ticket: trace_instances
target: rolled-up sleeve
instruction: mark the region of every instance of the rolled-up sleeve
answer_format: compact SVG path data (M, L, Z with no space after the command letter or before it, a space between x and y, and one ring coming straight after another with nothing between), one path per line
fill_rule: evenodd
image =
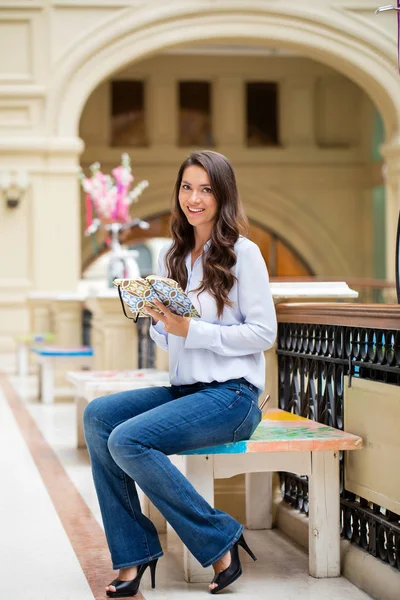
M253 243L238 259L236 275L238 279L238 301L243 323L230 325L219 325L191 318L188 334L185 341L185 348L192 349L206 348L218 354L231 357L252 354L270 349L276 339L277 326L275 309L269 283L268 272L264 260L258 247Z
M151 325L149 332L151 338L162 350L168 351L168 335L165 331L164 325L161 321L157 321L156 325ZM160 252L158 260L157 275L163 277L167 277L167 271L165 263L165 255L168 249L170 244L162 248Z

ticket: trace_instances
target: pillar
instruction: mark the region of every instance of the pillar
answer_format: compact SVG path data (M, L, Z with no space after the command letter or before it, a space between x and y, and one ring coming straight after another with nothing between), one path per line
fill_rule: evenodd
M84 296L76 293L69 294L58 294L54 296L50 303L50 317L53 328L54 337L54 344L57 346L70 347L78 347L82 345L82 313ZM72 362L69 366L64 360L63 363L57 370L55 374L55 383L56 387L67 387L66 372L76 368Z
M136 326L132 321L128 321L123 314L116 290L111 289L89 298L86 304L92 313L92 344L94 351L94 369L99 370L132 370L138 368L138 339Z
M53 323L55 338L55 344L59 346L76 347L82 345L82 314L84 299L82 294L66 294L58 295L51 301L50 306L51 318Z
M389 145L383 146L382 151L386 164L383 173L385 184L385 192L386 202L385 211L386 233L386 277L388 281L395 281L396 273L396 263L395 265L396 249L397 226L400 209L400 141Z
M215 79L213 87L213 128L216 145L231 148L242 148L245 138L245 93L243 77L235 76L222 76Z

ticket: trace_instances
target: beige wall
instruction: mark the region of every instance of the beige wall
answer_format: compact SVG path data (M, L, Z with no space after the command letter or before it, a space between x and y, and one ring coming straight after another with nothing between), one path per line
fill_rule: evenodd
M368 240L370 170L365 152L369 139L370 107L361 88L380 109L387 132L385 155L388 165L387 253L388 273L392 273L396 214L400 207L400 145L398 141L400 118L400 81L396 68L396 22L392 13L375 17L369 1L325 0L314 1L275 3L273 8L258 0L226 0L222 2L166 0L28 0L24 2L2 2L0 6L0 171L26 169L32 184L18 209L6 209L0 198L0 349L9 348L12 333L28 329L25 298L28 290L74 290L80 275L80 196L75 176L82 148L78 135L79 118L88 98L101 83L123 69L145 69L150 55L161 64L160 53L172 47L221 43L295 51L301 58L301 72L288 59L283 84L282 112L284 150L243 153L238 140L238 130L232 129L232 114L240 117L237 75L247 71L247 59L232 58L228 67L197 67L216 77L228 77L216 86L220 110L216 123L220 150L229 155L237 169L241 188L249 216L267 224L284 237L288 235L292 244L318 272L369 274L369 259L364 265L359 246L366 252L368 244L353 237L337 243L344 222L353 231L362 214L364 239ZM150 211L164 211L176 167L182 158L182 150L168 148L174 121L152 118L152 136L158 135L163 147L133 154L136 176L150 178L152 186L139 206L143 216ZM347 138L351 130L351 148L313 148L313 141ZM93 139L105 124L99 120L97 129L84 133L89 143L84 162L100 158ZM101 157L107 167L115 166L121 152L108 150ZM269 59L270 76L282 77L281 62ZM336 125L327 117L339 103L344 119ZM171 85L167 78L158 76L152 85ZM187 63L186 57L174 57L175 64ZM170 107L174 96L164 90ZM323 66L303 59L317 59ZM102 97L98 111L105 107ZM265 61L260 57L251 65ZM151 105L156 115L157 103ZM99 146L104 151L104 137Z

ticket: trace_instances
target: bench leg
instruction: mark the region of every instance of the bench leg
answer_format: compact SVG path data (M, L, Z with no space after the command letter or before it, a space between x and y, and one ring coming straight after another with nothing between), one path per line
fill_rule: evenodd
M54 365L50 362L46 361L42 361L41 368L41 399L43 403L48 404L54 402Z
M335 451L313 451L312 456L312 474L309 479L309 572L311 576L318 578L333 577L340 576L340 509L339 486L339 453Z
M247 473L245 477L246 491L246 528L251 530L272 529L272 472L265 473Z
M189 455L176 458L183 459L181 463L183 473L198 492L211 506L214 506L214 479L213 456L199 455ZM210 582L214 575L213 567L203 568L201 565L194 557L184 545L184 565L183 563L185 581L192 583L201 583Z
M166 520L163 516L142 491L140 500L143 514L151 520L155 527L158 533L162 534L167 532L167 525Z
M28 374L28 365L29 363L28 348L27 344L23 343L19 343L17 350L17 373L20 378L25 378Z
M85 409L87 405L87 400L83 397L77 393L76 398L76 424L77 444L77 448L86 448L86 443L84 435L83 420L83 414Z

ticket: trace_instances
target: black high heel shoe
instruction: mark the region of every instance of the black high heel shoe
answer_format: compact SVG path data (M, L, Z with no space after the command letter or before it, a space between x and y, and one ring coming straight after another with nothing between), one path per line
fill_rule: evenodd
M252 553L244 538L243 534L230 550L231 554L231 563L229 567L223 571L215 575L211 583L218 586L210 591L211 594L217 594L238 579L242 573L241 563L240 563L238 546L241 546L251 557L255 561L257 560L256 556Z
M150 567L152 588L155 589L155 575L156 567L158 559L154 560L149 562L138 566L138 570L137 575L133 580L125 581L120 580L116 579L109 584L116 588L116 592L108 591L106 592L107 596L113 598L117 598L135 596L138 592L140 584L141 579L148 566Z

